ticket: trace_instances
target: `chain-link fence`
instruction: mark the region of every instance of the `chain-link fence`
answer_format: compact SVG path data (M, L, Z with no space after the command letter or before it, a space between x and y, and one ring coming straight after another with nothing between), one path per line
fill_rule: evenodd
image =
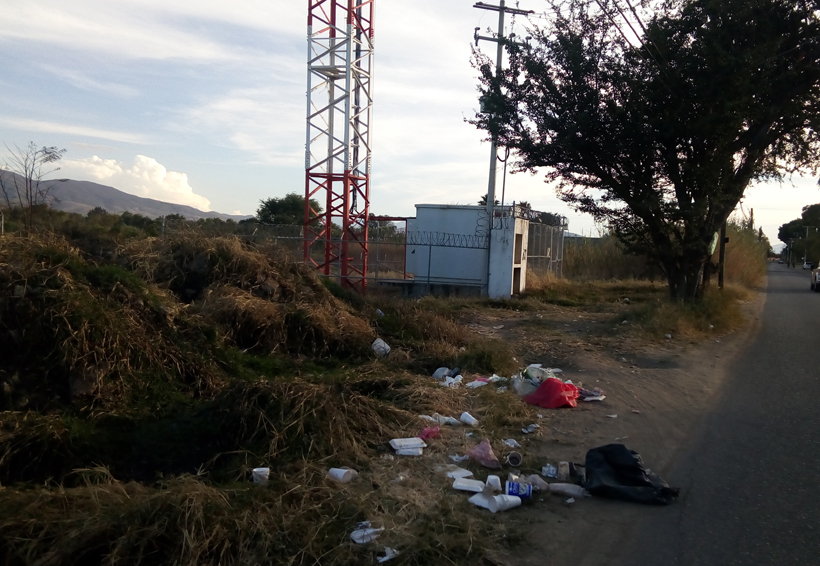
M402 285L419 284L426 285L429 292L434 286L453 285L473 288L477 293L486 286L486 271L489 236L485 233L465 234L425 231L406 231L393 223L375 222L368 229L366 278L370 284ZM298 225L267 225L253 222L191 221L170 218L162 221L162 236L191 232L208 236L234 235L249 241L271 246L290 255L298 264L304 261L306 245L313 263L320 266L329 260L329 277L340 278L339 258L344 248L340 229L331 236L330 254L326 255L324 241L308 241L303 227ZM529 219L528 250L527 258L528 269L539 275L550 273L561 277L563 255L564 231L567 225L564 217L537 211L514 205L504 217ZM348 263L358 270L362 270L364 259L361 246L349 245Z

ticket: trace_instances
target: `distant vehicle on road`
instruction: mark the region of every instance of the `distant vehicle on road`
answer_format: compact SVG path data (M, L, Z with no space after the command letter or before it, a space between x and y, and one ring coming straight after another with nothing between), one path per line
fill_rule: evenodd
M813 267L812 263L810 262L804 262L803 267L801 267L805 270L806 269L812 269Z
M820 292L820 268L812 269L811 274L811 278L810 289L816 292Z
M777 261L778 264L782 264L785 262L781 259Z

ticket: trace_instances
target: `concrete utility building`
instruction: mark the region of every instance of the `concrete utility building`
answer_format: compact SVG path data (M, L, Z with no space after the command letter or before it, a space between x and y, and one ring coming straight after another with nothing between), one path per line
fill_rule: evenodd
M496 298L508 298L523 291L526 285L527 260L529 225L525 210L515 206L495 207L492 222L485 206L417 204L415 218L407 219L406 271L413 274L415 288L413 294L442 292L448 294L484 294Z

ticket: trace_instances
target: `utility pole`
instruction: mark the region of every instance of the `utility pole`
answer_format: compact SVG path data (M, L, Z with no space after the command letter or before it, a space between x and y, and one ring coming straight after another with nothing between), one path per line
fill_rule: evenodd
M718 288L722 290L724 287L724 278L725 256L725 246L728 240L726 236L726 221L721 226L719 240L719 261L718 284Z
M517 15L528 15L535 12L531 10L523 10L505 6L505 0L500 0L500 5L496 6L478 2L473 7L491 11L497 11L499 15L497 37L480 36L478 32L480 28L475 28L474 38L477 46L479 40L491 41L497 43L496 65L496 76L499 77L502 71L504 34L504 21L505 13ZM497 141L494 135L491 142L489 179L487 197L487 209L489 217L489 229L492 229L493 222L495 195L497 164L498 163L497 150Z

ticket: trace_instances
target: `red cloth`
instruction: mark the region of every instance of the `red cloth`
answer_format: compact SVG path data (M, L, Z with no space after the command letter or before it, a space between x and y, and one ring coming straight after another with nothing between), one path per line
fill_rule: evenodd
M543 381L536 391L524 397L524 399L527 403L537 405L545 408L576 407L579 394L578 389L575 385L563 383L560 379L550 377Z

